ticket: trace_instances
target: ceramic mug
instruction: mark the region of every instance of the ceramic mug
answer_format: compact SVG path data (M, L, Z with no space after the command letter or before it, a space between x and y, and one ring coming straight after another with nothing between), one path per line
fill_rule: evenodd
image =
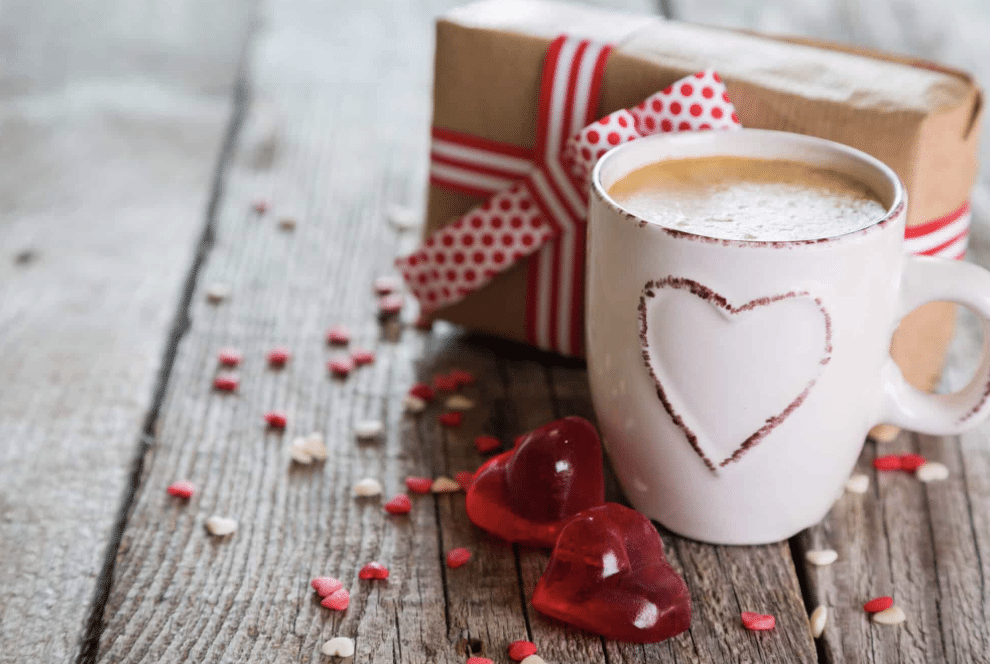
M954 434L973 427L988 415L990 367L986 346L974 379L961 391L950 395L929 395L909 386L889 354L892 333L903 316L926 301L953 301L970 307L987 325L990 320L990 273L970 263L905 255L903 243L907 202L902 182L888 166L861 151L823 139L777 131L744 129L646 137L612 149L597 164L593 172L588 234L586 313L588 366L593 399L607 450L627 498L636 509L682 536L720 544L756 544L782 540L821 520L843 489L870 428L882 421L929 434ZM717 239L665 228L632 215L608 196L609 186L631 171L658 160L721 155L794 161L840 171L870 186L880 197L887 214L865 229L824 239L789 241L748 241Z

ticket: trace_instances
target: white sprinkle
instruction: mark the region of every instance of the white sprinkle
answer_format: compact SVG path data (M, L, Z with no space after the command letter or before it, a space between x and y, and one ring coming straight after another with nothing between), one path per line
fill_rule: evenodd
M396 276L390 275L384 275L376 278L373 283L374 290L380 295L388 294L400 289L403 283L402 279Z
M614 552L608 551L603 555L602 564L603 565L601 578L604 579L609 577L619 572L617 557Z
M633 625L640 629L647 629L655 625L659 617L659 611L657 606L651 602L644 600L642 605L634 620Z
M806 552L805 559L811 564L818 566L825 566L830 565L836 561L838 557L837 551L830 549L826 549L822 550L810 550Z
M377 420L364 420L356 423L354 430L357 437L361 439L369 439L378 437L383 432L383 424Z
M870 481L868 476L864 474L853 474L847 481L845 487L848 492L859 494L864 494L868 490Z
M819 638L822 634L826 625L827 619L827 608L820 605L814 609L809 618L811 633L814 638Z
M888 625L895 625L905 621L906 620L906 616L901 608L895 605L874 614L873 615L872 620L877 623Z
M404 400L404 407L407 412L415 414L423 412L426 408L428 404L424 400L412 395L407 395Z
M230 287L224 284L214 283L209 286L206 291L206 295L207 301L213 304L218 304L230 296L231 291Z
M364 478L356 483L352 489L355 496L367 497L380 495L382 492L382 487L379 481L373 478Z
M306 450L306 439L301 437L296 437L289 447L289 454L293 461L305 465L312 463L314 457Z
M291 216L285 216L280 218L278 222L278 226L281 230L286 231L293 231L296 227L297 223L295 218Z
M321 648L321 652L325 655L330 656L335 656L345 658L354 656L355 646L353 639L345 637L335 637L324 643Z
M939 462L929 461L922 464L915 472L917 479L923 482L938 481L944 480L948 478L950 473L948 467Z
M535 654L525 657L519 664L546 664L545 660Z
M386 214L389 221L397 230L402 231L414 229L420 225L420 219L418 214L410 208L404 207L397 205L392 205L387 209Z
M324 442L322 434L318 432L314 432L305 437L302 447L314 460L321 461L325 461L329 456L329 452L327 447Z
M446 408L452 410L458 410L462 411L469 410L475 407L475 403L462 395L456 394L448 398L445 403Z
M204 524L210 534L217 536L224 536L229 535L235 532L237 528L237 522L233 519L217 515L209 517Z
M454 480L448 477L440 476L435 479L431 487L431 491L434 493L450 493L460 491L461 489L460 485Z

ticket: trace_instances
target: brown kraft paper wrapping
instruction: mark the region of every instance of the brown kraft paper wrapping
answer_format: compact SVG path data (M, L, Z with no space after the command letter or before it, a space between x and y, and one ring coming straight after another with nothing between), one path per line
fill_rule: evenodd
M539 0L485 0L453 10L437 21L433 126L530 148L535 142L537 107L544 56L551 39L563 33L617 44L605 70L597 116L630 107L680 78L706 68L718 70L744 126L789 131L824 137L856 147L884 161L896 171L908 189L910 227L956 211L969 197L976 175L982 93L967 74L926 62L806 39L772 37ZM954 330L955 304L931 302L906 316L894 334L891 352L909 382L930 391L939 381L946 351ZM522 261L464 300L436 312L435 316L481 332L525 342L527 265ZM429 233L467 212L483 200L430 184L425 233ZM889 437L892 429L877 427L877 437Z

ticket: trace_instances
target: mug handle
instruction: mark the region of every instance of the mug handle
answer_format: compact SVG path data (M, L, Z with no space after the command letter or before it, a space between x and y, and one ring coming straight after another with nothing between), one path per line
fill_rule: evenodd
M899 316L902 317L919 306L932 301L951 301L968 307L982 319L983 345L982 354L976 374L962 390L949 394L928 394L908 384L892 357L888 359L883 371L884 400L881 421L916 432L935 435L953 435L972 428L981 422L990 412L990 308L990 272L976 265L955 260L908 255L901 283Z

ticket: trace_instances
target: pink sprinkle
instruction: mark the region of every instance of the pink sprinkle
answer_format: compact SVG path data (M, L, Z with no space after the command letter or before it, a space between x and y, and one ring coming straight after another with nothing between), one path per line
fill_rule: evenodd
M928 461L924 456L917 454L905 454L900 457L900 469L909 472L914 472L922 465Z
M401 287L402 281L398 277L387 275L376 278L374 282L374 290L379 295L387 295L397 290Z
M328 343L336 345L342 345L346 344L350 341L351 335L349 328L342 325L337 325L330 328L327 333L327 339Z
M450 376L439 374L433 377L433 386L436 390L443 391L455 391L458 387L458 382Z
M221 365L229 367L235 367L240 364L243 358L241 352L233 348L223 348L218 353L218 361Z
M500 448L501 446L501 442L497 437L485 435L480 435L475 439L474 444L478 452L482 454L488 453Z
M464 370L455 368L448 374L458 385L463 386L473 385L476 381L474 375Z
M409 394L428 402L432 401L435 397L434 391L425 383L418 383L410 387Z
M884 471L897 470L901 470L901 458L897 455L887 455L874 459L873 464L876 469Z
M455 479L460 486L466 491L470 487L473 482L474 473L470 471L461 471L455 474Z
M409 498L406 494L397 494L394 498L384 505L384 509L389 513L395 515L408 514L411 510L411 502Z
M189 481L177 481L168 486L167 491L170 495L177 497L188 499L192 496L195 490L194 486Z
M448 412L440 415L438 419L441 424L445 426L455 428L460 426L463 418L463 413L459 412Z
M342 582L332 577L318 577L311 580L311 585L320 597L326 597L330 595L343 587Z
M377 562L370 562L361 569L359 573L359 579L366 580L383 580L388 578L389 574L389 570L383 565Z
M508 647L508 655L513 661L520 662L527 657L536 653L537 651L537 647L534 643L523 640L519 640L511 643Z
M384 295L379 300L379 312L384 315L393 315L398 313L402 308L404 304L404 299L402 295L396 294Z
M283 411L279 411L270 411L263 416L265 420L270 427L277 428L285 428L287 421L287 416Z
M269 352L267 358L270 365L274 367L282 367L290 359L291 355L287 348L281 347L276 347Z
M420 494L427 494L431 492L432 482L431 478L421 477L411 477L406 478L405 482L408 489L412 492Z
M466 564L471 559L471 553L467 548L459 547L451 550L447 553L446 560L447 566L452 569L458 568Z
M252 206L255 212L259 214L263 214L267 212L270 206L269 200L263 198L259 198L254 201Z
M355 365L359 366L373 363L375 359L375 354L371 351L359 348L356 348L351 351L351 357Z
M214 380L214 388L218 390L227 391L234 391L238 388L239 380L236 375L228 375L224 376L217 376Z
M864 610L868 613L876 613L890 608L893 604L893 599L888 596L881 596L870 600L864 604Z
M321 605L329 609L337 611L343 611L348 607L350 598L349 593L346 589L340 588L324 598Z
M467 660L466 664L494 664L493 660L488 658L480 657L472 657Z
M348 356L331 360L328 364L329 370L335 375L339 377L346 377L354 368L354 363Z
M771 615L748 612L742 612L741 617L743 624L748 630L755 631L766 631L775 628L775 618Z

